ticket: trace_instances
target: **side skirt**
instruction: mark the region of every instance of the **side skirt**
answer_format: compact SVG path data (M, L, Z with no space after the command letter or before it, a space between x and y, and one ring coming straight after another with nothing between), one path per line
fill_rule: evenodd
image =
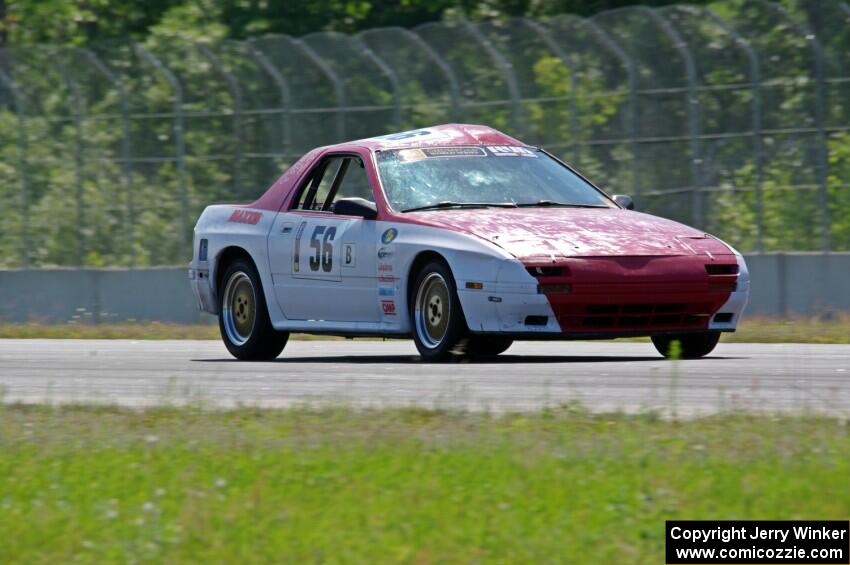
M702 329L696 330L659 331L650 333L644 332L602 332L594 333L590 332L574 333L550 332L515 332L511 333L497 332L482 332L470 331L471 335L508 338L520 341L570 341L593 340L604 340L621 338L648 337L659 335L699 334L720 332L721 333L735 333L735 328L718 330L708 330Z
M712 333L718 332L723 333L733 333L737 330L733 329L711 330L693 330L661 331L649 333L643 332L619 332L614 335L610 332L598 333L526 332L491 332L469 331L470 335L489 337L509 338L518 341L565 341L604 340L621 338L648 337L659 335L674 335ZM364 338L377 338L399 340L413 339L411 333L397 333L393 334L374 332L352 332L301 330L293 329L285 331L310 335L342 337L347 339Z
M326 336L343 337L348 339L361 338L372 338L395 339L405 340L406 339L412 339L412 334L408 333L400 333L394 334L371 332L351 332L329 331L303 330L292 329L287 331L291 333L297 333L311 335Z

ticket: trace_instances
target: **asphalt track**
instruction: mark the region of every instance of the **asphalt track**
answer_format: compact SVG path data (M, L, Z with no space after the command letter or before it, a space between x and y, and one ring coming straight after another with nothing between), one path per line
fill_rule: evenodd
M750 344L720 344L712 356L701 360L671 362L661 359L649 343L519 342L496 360L432 365L419 363L411 341L292 341L277 361L264 363L236 362L217 341L41 340L0 340L0 385L4 402L95 402L137 406L194 402L210 406L260 405L269 406L326 403L360 406L414 406L502 411L535 409L577 402L594 411L624 410L631 411L651 410L684 416L736 409L794 412L814 411L847 417L850 413L850 345Z

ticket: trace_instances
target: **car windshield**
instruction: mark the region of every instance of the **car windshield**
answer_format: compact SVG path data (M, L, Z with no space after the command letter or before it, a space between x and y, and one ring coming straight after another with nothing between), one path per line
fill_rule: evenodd
M382 151L377 154L378 167L386 196L393 209L404 212L426 209L444 209L495 206L524 206L615 207L613 203L598 190L569 169L542 151L528 147L512 146L454 146L405 149Z

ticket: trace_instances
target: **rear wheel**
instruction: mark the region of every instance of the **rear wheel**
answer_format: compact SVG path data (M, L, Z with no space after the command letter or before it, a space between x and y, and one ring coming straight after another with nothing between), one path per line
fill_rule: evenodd
M414 341L423 360L432 362L445 360L455 353L467 331L466 324L457 294L453 277L447 265L438 261L432 261L424 266L418 274L410 307Z
M466 347L466 353L471 356L495 356L504 352L513 344L513 340L509 338L497 337L473 336L469 338Z
M660 354L668 358L673 357L674 353L672 346L674 341L678 341L680 345L679 350L679 357L686 359L693 359L702 357L711 353L719 341L720 336L720 332L705 332L707 333L668 335L659 335L651 337L652 342Z
M278 356L287 342L289 334L276 331L271 324L259 276L254 266L248 260L241 258L229 263L221 280L219 296L219 322L220 332L225 345L233 356L241 360L271 360Z

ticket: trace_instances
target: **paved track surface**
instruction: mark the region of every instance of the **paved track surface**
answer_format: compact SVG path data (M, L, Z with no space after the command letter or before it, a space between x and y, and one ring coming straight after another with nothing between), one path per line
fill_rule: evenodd
M234 361L220 343L213 341L35 340L0 340L0 384L5 402L104 402L135 406L168 403L198 402L218 406L251 405L274 406L320 402L378 406L411 406L505 410L527 410L577 401L593 410L659 410L666 414L693 415L738 408L772 411L813 411L850 416L850 345L748 344L721 344L710 357L700 360L672 362L661 359L649 343L517 343L505 354L491 361L429 365L419 363L411 341L292 341L276 362L252 363Z

